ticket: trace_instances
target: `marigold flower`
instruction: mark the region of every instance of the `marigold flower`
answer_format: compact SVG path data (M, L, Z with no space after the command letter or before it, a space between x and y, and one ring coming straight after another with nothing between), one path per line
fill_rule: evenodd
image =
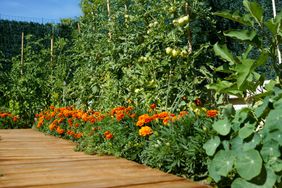
M19 118L16 116L14 116L12 120L14 121L12 122L16 122Z
M112 138L113 137L112 133L109 132L111 131L105 131L104 134L105 138L108 140Z
M88 114L86 113L84 113L81 118L82 118L83 121L86 122L88 121Z
M73 125L73 119L71 118L67 120L67 121L70 127L71 126Z
M126 116L122 113L117 113L116 116L117 121L120 121Z
M170 120L170 117L165 117L163 120L163 124L165 125L169 125L168 124Z
M74 137L78 139L82 137L84 135L81 133L77 133L77 135L76 133Z
M62 130L59 125L56 130L59 135L60 133L60 135L64 133L65 132L63 128Z
M51 110L54 110L55 108L52 104L50 107Z
M164 118L169 116L169 113L167 112L162 112L158 114L158 118L163 119L164 119Z
M108 134L105 136L107 140L108 140L112 139L113 135L111 133L109 134Z
M141 127L145 124L145 120L142 119L142 120L137 121L136 125L140 127Z
M55 129L56 125L55 123L51 123L49 126L49 130L52 131Z
M144 123L148 123L152 121L152 119L148 114L144 114L140 116L139 115L138 121L144 121Z
M218 115L218 111L216 110L208 110L206 113L207 117L209 117L213 118L217 116Z
M151 110L152 109L155 109L156 108L156 104L154 103L150 105Z
M104 136L107 136L105 135L110 134L110 130L109 132L108 130L104 132Z
M145 127L141 127L139 130L139 135L144 137L153 133L153 129L152 131L151 127L147 126L143 126Z

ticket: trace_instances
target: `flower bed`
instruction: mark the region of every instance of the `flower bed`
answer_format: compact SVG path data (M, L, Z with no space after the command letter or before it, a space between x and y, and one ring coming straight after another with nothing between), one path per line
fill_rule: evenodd
M17 116L7 112L1 112L0 110L0 129L7 129L18 128L20 127L18 123L19 123L19 116Z
M43 132L56 136L72 140L78 143L76 150L83 151L89 154L114 155L118 157L122 157L160 169L169 172L196 180L207 178L207 156L202 146L210 138L209 133L214 118L217 114L217 110L208 111L200 107L195 110L197 113L190 111L182 111L176 114L168 112L158 111L153 103L146 112L136 108L120 106L113 109L107 112L99 112L92 110L84 111L70 107L55 108L53 105L47 110L37 115L37 120L34 126Z

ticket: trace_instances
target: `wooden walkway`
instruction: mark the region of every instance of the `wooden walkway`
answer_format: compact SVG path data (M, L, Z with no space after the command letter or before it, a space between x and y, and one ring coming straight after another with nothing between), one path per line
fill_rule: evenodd
M103 156L87 155L81 152L73 152L74 144L72 142L50 136L46 136L42 133L29 129L19 129L17 130L0 130L0 187L38 187L42 188L47 187L72 188L70 187L95 188L176 188L205 188L206 186L194 183L173 175L168 174L124 159L120 159L110 156Z

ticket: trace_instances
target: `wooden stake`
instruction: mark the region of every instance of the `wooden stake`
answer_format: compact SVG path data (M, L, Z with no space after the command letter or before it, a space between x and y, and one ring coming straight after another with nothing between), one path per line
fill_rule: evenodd
M22 32L21 41L21 67L20 71L21 75L23 75L24 61L24 32Z
M192 52L192 33L189 27L187 32L188 38L188 53L191 54ZM190 17L189 12L189 6L187 2L185 5L185 10L186 14Z
M279 45L277 45L277 49L278 59L278 63L281 64L282 64L281 51L280 53ZM274 19L276 16L276 9L275 0L272 0L273 13Z
M111 21L111 17L110 4L110 0L107 0L107 6L108 16L108 20Z
M53 61L53 55L54 41L54 37L52 34L51 39L51 44L50 49L51 61L51 65Z
M78 33L82 33L81 32L80 24L78 23L77 23Z
M111 15L110 4L110 0L107 0L107 4L108 18L109 23L111 20ZM109 31L108 36L109 34L109 39L113 38L112 37L111 31Z

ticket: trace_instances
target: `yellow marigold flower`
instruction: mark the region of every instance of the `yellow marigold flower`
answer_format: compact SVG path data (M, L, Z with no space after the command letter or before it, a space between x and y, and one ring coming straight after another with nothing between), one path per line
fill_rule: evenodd
M139 135L144 137L153 133L153 131L149 126L146 126L142 127L139 131Z

